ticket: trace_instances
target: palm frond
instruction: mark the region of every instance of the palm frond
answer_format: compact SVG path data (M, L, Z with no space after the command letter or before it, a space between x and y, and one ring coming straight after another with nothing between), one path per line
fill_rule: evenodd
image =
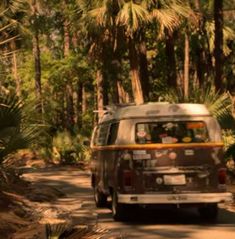
M224 26L223 29L223 39L224 37L223 52L225 56L227 56L231 53L231 49L227 46L227 42L235 39L235 33L233 29L228 26ZM207 21L206 24L206 31L207 31L210 48L210 52L213 53L214 49L214 39L215 35L214 34L214 21Z
M0 32L1 32L7 29L8 28L13 26L14 24L15 26L15 22L10 22L12 23L7 24L0 28Z
M188 4L183 1L177 0L179 1L172 1L171 5L170 3L169 5L170 9L172 9L178 16L186 18L192 21L198 20L195 18L197 18L194 12Z
M21 107L22 107L21 103L16 97L8 96L0 96L0 129L2 129L8 127L17 127L20 125L21 121Z
M24 11L26 6L27 2L26 0L16 0L12 1L2 0L0 4L0 9L5 12L5 14L7 13L14 14L19 11Z
M10 95L1 95L0 98L0 147L0 164L4 159L4 157L13 152L19 149L25 148L29 146L32 142L38 138L42 128L35 120L33 125L32 120L28 120L28 115L24 111L25 109L23 103L14 96Z
M176 13L170 9L154 9L151 13L150 17L156 20L162 29L166 28L171 31L178 26L179 26L180 22L180 19Z
M235 143L230 145L229 146L226 151L225 154L225 158L227 158L232 157L234 161L235 159Z
M109 25L110 22L112 25L112 19L108 13L107 8L106 6L101 6L101 7L94 9L88 12L90 13L88 13L91 20L92 18L96 24L102 26Z
M12 138L10 137L16 133L16 129L18 128L14 127L5 127L1 129L0 130L0 137L2 144L6 145L5 144Z
M67 231L70 231L71 229L71 225L66 222L59 222L61 223L53 224L46 224L46 238L51 239L57 239L61 238L61 235Z
M137 31L139 28L139 27L148 22L149 22L149 14L147 10L142 6L139 4L135 3L132 1L127 1L129 2L125 2L119 12L116 19L116 24L121 26L125 26L127 30L127 31L130 35Z
M176 28L182 23L184 19L188 19L189 20L195 24L197 22L197 18L195 14L188 4L183 1L179 0L168 0L170 1L161 0L159 6L154 3L154 1L148 0L147 3L150 7L150 15L151 21L154 19L159 26L159 34L160 36L164 35L164 30L166 27L169 31L173 31Z
M223 29L223 37L225 42L224 46L223 44L223 51L225 56L228 56L231 52L232 51L230 47L227 47L229 46L225 43L227 42L233 40L234 42L235 38L235 31L233 29L228 26L224 26Z
M158 92L159 97L159 101L165 101L171 103L178 103L182 102L184 97L183 96L183 92L182 88L169 88L166 84L162 83L158 83L156 86L156 92Z
M235 159L235 131L233 130L223 130L223 140L225 148L225 157L226 159L230 159L232 157L234 161Z
M215 92L215 90L208 88L205 92L203 97L204 99L204 103L207 107L213 116L215 116L218 120L222 128L226 129L227 128L235 128L234 123L234 119L232 113L232 102L229 94L227 93L223 93Z

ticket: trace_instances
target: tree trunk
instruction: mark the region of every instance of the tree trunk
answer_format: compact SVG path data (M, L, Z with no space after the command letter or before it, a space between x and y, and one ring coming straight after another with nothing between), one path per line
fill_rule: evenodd
M87 97L88 97L85 86L84 85L83 83L82 92L82 114L85 114L87 110L88 106L87 108Z
M196 68L198 84L201 89L204 85L205 81L204 77L206 70L205 66L206 64L206 58L205 60L206 53L205 44L203 44L205 41L206 37L204 33L205 24L202 11L201 9L201 5L200 0L196 0L194 1L196 12L197 10L199 18L198 23L198 27L199 25L197 32L198 38L197 40L195 52L196 52Z
M199 11L200 11L201 7L200 0L195 0L194 2L196 10Z
M42 95L41 78L41 64L40 55L39 38L39 34L37 29L35 29L35 32L33 36L33 53L34 57L35 73L35 88L36 92L37 108L39 113L42 114L43 110Z
M69 55L70 46L70 42L69 27L69 23L67 19L66 20L65 18L63 27L64 29L64 55L65 57Z
M20 81L18 73L17 60L16 51L15 53L16 49L16 45L14 40L12 40L10 46L11 44L11 51L13 52L12 55L12 71L13 77L15 81L16 87L16 94L19 98L21 96L21 92Z
M55 93L54 94L55 102L59 102L59 106L55 108L55 114L54 118L55 128L58 129L64 129L66 125L65 110L65 92L61 90L57 90L53 92Z
M140 37L139 52L140 76L141 81L141 85L143 93L144 101L147 102L149 101L150 83L149 82L148 67L147 54L145 38L145 33L143 32L142 31Z
M84 87L82 83L78 82L77 87L77 113L76 111L77 115L77 124L78 128L82 128L82 122L83 106L83 93Z
M189 93L189 37L187 31L185 34L185 47L184 45L185 49L184 66L184 85L183 83L184 87L184 98L185 100L188 99Z
M32 7L34 22L34 31L32 40L33 50L34 61L35 73L35 83L36 99L37 103L36 107L40 115L42 115L43 111L42 93L41 80L41 62L40 55L39 36L39 32L37 26L37 20L38 8L36 0L34 0L32 3Z
M66 128L72 133L74 128L75 122L74 106L73 89L73 85L69 76L67 78L66 88L65 86L66 98L66 118L67 123L66 124ZM70 46L69 24L69 21L66 19L65 18L63 28L64 26L64 56L67 57L69 56ZM66 4L66 1L63 3Z
M113 55L113 59L111 63L111 76L112 78L110 83L112 88L112 102L113 104L117 104L121 102L120 101L118 91L118 82L120 78L121 65L118 58L116 53L114 51Z
M98 69L96 74L97 90L97 101L98 117L99 122L102 119L104 107L104 96L103 92L104 94L103 85L103 75L102 70Z
M13 52L12 59L12 67L13 75L16 85L16 94L19 98L21 95L21 85L18 73L17 63L17 59L16 54L17 53Z
M66 128L72 133L74 128L75 122L74 104L73 90L73 86L72 86L71 82L67 82L65 90L66 96Z
M119 102L123 104L128 103L130 102L130 98L128 92L124 91L126 90L124 89L122 84L120 80L117 81L118 92L119 98Z
M176 64L174 48L174 33L170 33L169 30L166 29L165 31L166 35L165 43L166 45L166 49L167 69L167 82L168 86L173 87L171 88L176 88L177 86L177 79L176 68Z
M135 40L130 37L129 38L129 56L130 64L132 89L134 100L134 101L137 105L140 104L144 103L143 93L141 85L140 75L139 66L139 59L135 44Z
M66 121L66 128L72 133L73 131L75 122L74 121L74 111L73 94L73 89L72 84L68 83L66 85L66 110L67 114Z
M204 83L204 54L203 49L200 45L200 43L196 43L198 44L196 48L196 67L197 77L199 85L199 87L203 87Z
M103 91L103 106L109 105L109 92L111 91L110 88L114 86L108 81L108 77L107 76L104 72L103 67L101 67L101 71L103 80L102 85L103 89L106 89L104 90Z
M206 80L213 72L212 61L212 57L210 53L210 42L208 38L207 31L205 27L205 17L204 19L201 5L202 6L201 0L194 0L194 2L195 8L199 16L199 24L198 22L199 27L198 31L198 35L201 39L200 41L198 38L198 44L196 49L195 50L197 55L196 64L197 72L197 76L199 84L199 87L203 87L207 83Z
M222 90L222 86L223 66L223 0L214 0L214 12L215 32L214 48L215 66L215 87L217 91Z

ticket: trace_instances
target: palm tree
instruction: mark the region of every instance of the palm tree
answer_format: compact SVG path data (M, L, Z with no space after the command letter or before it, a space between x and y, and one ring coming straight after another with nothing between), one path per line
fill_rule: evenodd
M198 26L196 31L197 39L195 50L196 54L196 66L197 78L199 87L203 87L204 83L205 76L206 70L206 51L208 47L206 47L205 42L206 42L205 25L205 17L203 16L202 7L200 0L195 0L194 3L195 13L197 14L198 18Z
M184 95L186 101L189 95L190 71L190 40L191 34L190 34L193 30L193 28L196 28L198 24L197 23L197 19L196 15L190 5L190 1L186 1L185 5L184 6L180 5L175 8L175 10L180 18L180 22L181 24L177 27L183 32L182 36L184 40L184 66L183 73L184 71L183 77L183 81L182 83Z
M218 35L216 41L215 38L216 38L215 34L220 30L216 29L217 25L218 17L214 15L215 10L217 11L214 6L214 0L207 1L205 2L197 0L194 0L194 9L195 13L198 18L198 23L196 28L194 28L193 33L195 41L190 45L193 47L192 51L195 52L196 58L196 67L198 82L201 88L208 84L206 83L213 81L216 85L215 81L217 81L220 86L216 86L217 90L221 87L225 86L226 82L228 85L231 77L229 77L218 80L216 76L217 66L222 69L224 64L221 63L216 63L216 57L219 47L222 52L219 53L220 59L224 63L225 57L229 57L231 50L229 45L228 47L229 42L233 41L234 37L234 33L229 24L228 18L220 27L223 26L221 35L223 35L223 39L220 43L220 48L218 45ZM224 6L228 5L228 2L225 2ZM230 9L231 5L226 8ZM228 16L225 13L224 11L224 16Z
M127 37L126 40L128 44L129 59L130 65L131 81L132 85L132 89L134 100L136 104L140 104L144 102L143 81L141 81L140 57L140 51L138 44L143 46L144 42L143 40L141 45L140 42L140 38L144 39L144 31L141 35L141 30L149 21L149 13L147 8L146 10L146 5L143 4L143 1L139 2L133 1L124 1L120 7L118 14L117 12L116 21L117 26L125 26L125 33ZM145 56L143 49L141 52Z
M148 100L148 81L147 66L144 35L147 27L151 23L157 24L161 34L165 28L172 30L175 26L179 24L179 19L177 15L180 13L178 5L183 4L179 1L170 0L166 1L147 0L137 1L132 0L126 1L101 0L103 1L96 1L93 5L92 3L88 4L90 10L87 11L87 15L93 23L105 29L109 32L113 39L115 39L115 34L120 31L123 31L125 38L125 42L128 47L130 67L132 88L135 103L140 104L144 102L144 95ZM142 92L144 88L145 92Z
M214 9L215 35L214 43L215 49L214 47L215 66L215 85L217 90L221 90L222 88L223 65L223 0L214 0Z
M108 93L110 92L110 88L113 88L113 92L117 92L115 83L115 79L112 85L114 87L109 87L108 80L110 73L111 67L115 73L117 71L112 63L114 59L110 59L110 55L115 55L113 49L113 39L111 35L107 32L106 27L102 26L100 21L98 25L93 17L93 9L97 9L95 10L98 11L99 4L101 4L100 0L96 2L88 1L84 1L80 0L78 5L82 11L83 15L83 23L87 32L87 37L89 49L89 58L94 66L96 82L95 89L96 87L96 107L99 113L98 118L102 117L103 113L104 105L107 105L109 101ZM106 90L103 89L106 88Z

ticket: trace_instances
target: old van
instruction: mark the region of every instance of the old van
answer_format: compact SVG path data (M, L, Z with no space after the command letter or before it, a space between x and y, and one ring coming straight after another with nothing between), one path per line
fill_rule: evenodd
M232 200L232 194L226 191L226 170L223 160L223 147L220 128L218 122L210 114L206 107L200 104L180 104L158 103L149 103L144 105L117 106L108 108L99 124L94 130L91 142L92 158L91 168L92 176L92 186L94 190L94 196L97 207L105 206L109 195L112 199L112 212L114 220L121 220L125 217L126 209L131 205L140 205L144 206L153 205L175 206L179 207L186 206L196 206L201 216L210 219L216 219L218 210L217 204Z

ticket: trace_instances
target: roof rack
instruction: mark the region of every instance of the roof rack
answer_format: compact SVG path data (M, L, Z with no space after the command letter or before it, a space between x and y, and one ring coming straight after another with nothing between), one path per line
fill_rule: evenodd
M122 104L116 104L108 105L104 106L104 109L110 111L112 111L118 108L126 107L131 106L136 106L136 104L134 103L124 103Z

